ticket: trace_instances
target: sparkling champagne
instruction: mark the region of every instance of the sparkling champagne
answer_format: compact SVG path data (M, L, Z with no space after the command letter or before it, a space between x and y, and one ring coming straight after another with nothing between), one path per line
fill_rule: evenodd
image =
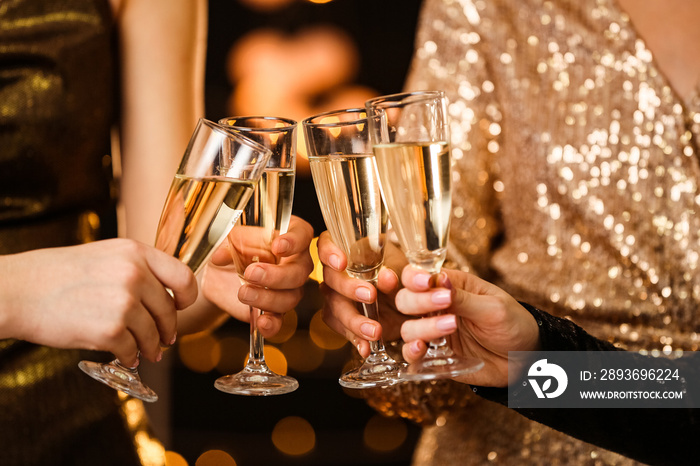
M241 214L255 186L253 182L219 177L212 177L197 179L176 174L171 185L160 221L156 237L156 248L173 255L189 266L192 271L196 273L226 236Z
M254 262L261 262L276 263L277 259L270 251L272 241L278 236L287 231L292 211L295 179L295 173L293 169L267 168L263 174L240 218L240 224L235 226L230 235L230 243L234 249L233 260L241 276L248 265Z
M309 157L310 167L317 195L325 223L335 244L342 248L348 260L347 271L357 277L371 280L375 277L383 261L385 234L387 215L381 197L374 156L370 154L362 155L334 155L323 157Z
M377 160L377 167L381 183L383 196L391 216L391 224L409 261L428 270L439 270L445 258L450 221L451 197L449 145L444 142L430 143L396 143L375 145L373 149Z

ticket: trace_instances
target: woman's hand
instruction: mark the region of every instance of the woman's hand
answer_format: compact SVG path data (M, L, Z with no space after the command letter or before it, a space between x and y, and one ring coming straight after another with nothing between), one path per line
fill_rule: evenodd
M405 264L405 258L397 248L392 245L385 246L385 261L378 277L377 289L363 280L350 277L346 272L347 259L342 251L332 241L329 233L325 232L320 235L318 242L319 259L323 265L324 283L320 286L325 298L323 318L327 325L350 341L358 350L361 356L366 357L370 354L369 341L378 340L383 334L385 338L398 338L399 328L405 317L393 310L393 298L398 286L398 278L394 270L400 270ZM364 316L358 309L357 302L371 303L379 299L381 324Z
M499 288L466 272L444 269L438 278L436 288L431 288L429 275L410 266L404 269L401 278L404 288L395 296L398 310L410 316L419 317L437 311L444 311L441 315L406 321L401 328L401 335L406 343L403 348L403 357L410 363L422 358L427 350L426 342L439 337L447 337L449 345L457 354L475 357L485 362L484 369L458 379L469 384L489 386L508 386L508 351L533 351L539 349L539 330L535 319L515 299Z
M4 278L0 292L0 336L61 348L79 348L112 352L122 363L129 366L136 363L138 350L148 360L155 361L161 358L161 345L170 345L174 340L176 332L177 310L188 306L195 301L197 294L196 280L189 268L173 257L145 244L125 239L113 239L76 246L38 250L0 257L0 275Z
M284 313L294 308L303 297L303 287L313 269L313 263L309 249L313 234L313 228L309 223L296 216L292 216L287 233L279 236L272 242L271 251L279 260L278 264L257 261L246 268L244 274L246 284L242 285L232 258L229 241L225 243L216 253L206 269L202 281L203 296L239 321L250 321L249 305L266 311L259 318L257 322L258 327L264 337L271 337L280 330ZM238 244L240 249L246 250L245 242L247 230L234 228L231 235L238 235L233 243ZM253 240L250 248L255 248ZM249 236L252 240L258 238Z

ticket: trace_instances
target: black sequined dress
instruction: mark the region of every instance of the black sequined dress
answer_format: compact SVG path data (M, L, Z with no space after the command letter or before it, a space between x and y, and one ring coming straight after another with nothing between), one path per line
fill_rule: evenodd
M2 0L0 4L0 254L10 254L39 248L75 245L115 234L114 203L111 195L110 132L116 113L116 46L112 14L107 0ZM78 351L60 350L14 340L0 340L0 461L1 465L124 465L141 464L116 392L96 382L79 371L76 364L85 355Z

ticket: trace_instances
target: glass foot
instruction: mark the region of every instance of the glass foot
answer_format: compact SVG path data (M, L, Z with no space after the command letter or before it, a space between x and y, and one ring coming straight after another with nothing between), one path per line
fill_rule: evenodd
M134 397L146 402L154 402L158 400L158 395L151 389L142 382L136 369L128 368L115 361L108 363L100 363L89 361L81 361L78 365L81 370L88 375L114 389L122 391Z
M214 386L220 391L232 394L251 396L263 396L287 394L296 390L299 385L297 380L292 377L280 375L273 372L265 365L260 366L247 366L240 372L236 374L223 376L215 381Z
M339 384L345 388L356 389L389 386L401 381L401 372L406 368L406 364L398 362L392 358L385 352L369 355L360 367L347 372L342 375L339 380Z
M484 367L484 362L476 358L464 357L460 357L452 355L444 356L427 357L417 363L409 364L401 374L402 379L413 381L430 380L459 377L477 371Z

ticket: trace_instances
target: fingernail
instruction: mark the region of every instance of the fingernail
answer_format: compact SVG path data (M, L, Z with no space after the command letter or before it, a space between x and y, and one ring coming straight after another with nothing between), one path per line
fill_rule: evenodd
M260 282L263 278L265 274L264 268L260 267L253 267L251 271L247 273L246 274L246 279L250 282Z
M177 339L177 333L175 333L170 342L169 345L174 345Z
M355 296L361 301L365 302L369 301L371 297L371 293L370 290L364 287L360 287L355 290Z
M271 328L272 322L268 319L259 319L258 317L257 324L258 328L262 329L263 330L267 330Z
M277 250L278 254L282 254L288 251L290 247L290 244L288 240L284 239L280 239L278 242L277 246Z
M454 288L453 287L449 278L446 274L443 273L441 279L442 277L442 287L452 290Z
M416 355L420 353L421 350L419 341L413 341L409 346L409 350L412 354Z
M430 283L429 285L431 275L420 273L416 275L415 275L413 279L413 284L418 287L423 288L429 288Z
M447 304L451 304L451 290L440 290L432 293L431 297L431 301L435 304L441 304L439 305Z
M337 270L341 270L340 263L340 257L334 254L329 257L329 262L332 267Z
M258 293L256 289L250 286L242 286L239 292L239 296L241 300L248 303L256 300L258 296Z
M454 331L457 327L456 315L446 315L442 316L437 320L436 324L436 328L440 330L447 331Z
M376 333L376 329L375 325L368 323L363 323L360 328L361 331L364 336L374 341Z
M135 369L139 366L140 362L140 360L138 357L135 362L132 366L130 366L131 369Z
M163 352L161 351L160 351L156 358L156 361L159 362L161 361L163 356Z

